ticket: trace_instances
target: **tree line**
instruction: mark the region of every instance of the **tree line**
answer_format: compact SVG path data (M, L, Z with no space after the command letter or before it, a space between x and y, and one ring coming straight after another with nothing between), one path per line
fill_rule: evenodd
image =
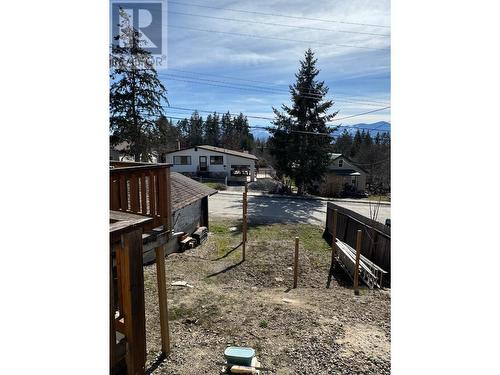
M336 138L333 144L333 152L342 154L350 159L369 173L368 182L372 191L380 193L390 190L390 154L391 140L390 133L386 132L380 133L378 131L374 137L367 131L358 129L353 135L346 130Z
M209 115L204 119L196 110L190 117L179 120L175 123L163 114L158 121L158 147L162 153L177 149L178 147L185 148L203 144L237 150L246 150L252 152L254 145L254 137L250 130L250 126L247 118L242 112L238 115L232 115L228 112L223 114L214 113Z

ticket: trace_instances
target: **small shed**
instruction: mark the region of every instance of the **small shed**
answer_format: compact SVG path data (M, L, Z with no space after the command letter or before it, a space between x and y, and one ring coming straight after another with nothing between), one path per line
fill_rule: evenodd
M176 172L170 172L171 190L171 223L172 232L183 232L191 234L200 226L204 226L208 228L209 224L208 211L208 197L217 193L217 190L211 188L188 177ZM176 238L174 238L166 244L166 253L167 255L178 251L178 243ZM145 265L155 261L155 254L154 250L144 252L143 259Z

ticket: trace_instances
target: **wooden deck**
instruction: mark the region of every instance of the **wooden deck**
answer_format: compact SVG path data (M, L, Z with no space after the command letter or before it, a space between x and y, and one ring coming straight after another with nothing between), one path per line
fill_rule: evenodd
M165 245L171 237L171 225L170 164L154 164L111 162L110 177L110 345L110 367L112 375L125 372L130 375L141 375L145 373L146 345L143 262L143 246L154 247L156 255L160 318L160 325L163 353L167 354L170 350L165 273Z

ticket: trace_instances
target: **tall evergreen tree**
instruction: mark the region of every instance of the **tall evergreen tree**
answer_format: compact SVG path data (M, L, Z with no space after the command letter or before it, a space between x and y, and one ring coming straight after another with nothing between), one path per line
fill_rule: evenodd
M144 160L149 162L152 149L156 144L158 137L158 118L163 115L162 99L167 100L166 96L167 90L158 78L156 70L149 62L151 53L143 49L139 32L131 26L130 20L127 14L121 9L121 17L122 21L120 25L121 34L113 38L121 43L113 44L111 51L111 61L112 67L110 77L110 131L112 144L127 142L130 148L124 152L134 157L136 161Z
M209 114L206 119L205 124L205 139L204 143L214 146L220 146L220 122L219 115L214 112L213 115Z
M303 194L307 186L324 175L330 160L329 154L332 150L331 143L332 138L330 135L334 128L328 126L327 122L333 119L337 112L328 114L327 112L333 105L333 101L324 99L329 90L322 81L315 80L320 71L316 67L317 60L311 49L306 51L304 60L300 62L300 68L296 75L296 83L289 87L293 106L282 105L282 113L273 107L276 119L272 122L277 127L268 129L271 134L270 142L271 152L275 159L277 172L282 176L286 175L294 179L298 189L298 194Z
M349 133L347 129L344 129L343 133L339 136L337 138L334 145L334 152L340 153L346 156L350 156L350 152L353 142L353 138L351 134Z
M191 116L189 122L189 138L191 146L195 146L203 144L203 119L196 110Z
M362 141L363 143L363 138L361 132L357 129L355 134L352 145L350 153L350 156L353 157L358 153L361 147Z
M158 134L159 132L158 140L158 144L157 149L160 154L164 152L169 152L177 149L177 141L180 136L178 128L174 126L172 122L164 116L160 116L158 120Z
M182 147L189 147L191 146L190 135L190 127L189 120L186 118L183 119L178 121L176 127Z
M251 134L247 117L240 113L236 118L235 116L233 120L234 138L234 149L239 150L243 150L252 151L254 141L253 134Z
M221 120L221 130L222 134L221 139L222 146L228 148L234 148L234 137L235 135L233 119L228 111L227 113L223 114Z

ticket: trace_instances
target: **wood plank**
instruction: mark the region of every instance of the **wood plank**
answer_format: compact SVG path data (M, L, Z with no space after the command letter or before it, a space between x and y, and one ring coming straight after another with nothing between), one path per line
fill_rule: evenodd
M135 173L130 176L130 206L131 210L135 213L139 213L139 194L138 181L138 177Z
M109 322L110 326L109 325L110 332L109 330L110 338L109 336L110 344L110 368L112 368L116 362L116 335L114 323L115 319L115 312L114 289L113 264L111 253L110 251L110 257L109 261L110 265L110 271L109 278L110 282L109 287L110 299L109 314L110 320Z
M294 262L294 270L293 268L294 275L293 284L293 288L297 288L298 270L299 250L299 237L295 237L295 243Z
M146 192L146 180L145 173L142 173L140 176L141 197L141 212L143 215L147 215Z
M149 198L150 212L150 216L156 216L156 205L155 184L156 186L155 176L153 171L152 170L149 174L149 179L148 183L149 191Z
M359 263L361 251L362 236L362 232L361 230L357 230L356 249L355 269L354 270L354 288L355 294L359 294L359 288L358 290L359 282Z
M145 322L144 279L143 274L142 249L142 229L136 229L131 232L123 234L123 246L120 250L123 256L122 261L124 271L122 275L124 290L123 300L124 310L124 315L127 341L129 349L127 355L127 370L129 374L144 374L146 357Z
M120 209L125 212L128 208L127 190L126 185L126 180L125 175L120 175L119 181L120 201Z
M331 264L333 267L333 265L335 261L335 255L337 235L337 230L338 214L338 210L334 208L333 212L331 232L332 234L332 242L331 246L332 250L331 257Z
M110 180L110 208L113 210L117 210L120 208L120 204L119 195L120 195L119 188L119 181L114 179L111 175Z
M158 200L158 215L162 219L162 223L166 228L170 228L169 227L170 218L169 220L170 212L169 208L170 206L170 202L168 202L169 195L169 191L168 176L169 171L170 170L166 169L158 172L158 190L157 194Z
M160 311L160 324L162 347L162 353L166 355L170 354L170 344L169 327L168 316L167 293L166 285L165 264L165 251L164 246L160 246L155 249L156 257L157 280L158 286L159 309Z
M167 217L166 218L165 227L169 229L170 231L172 228L172 207L171 186L172 183L171 180L170 168L166 168L165 173L167 181L166 186L166 203L167 201L166 213Z

